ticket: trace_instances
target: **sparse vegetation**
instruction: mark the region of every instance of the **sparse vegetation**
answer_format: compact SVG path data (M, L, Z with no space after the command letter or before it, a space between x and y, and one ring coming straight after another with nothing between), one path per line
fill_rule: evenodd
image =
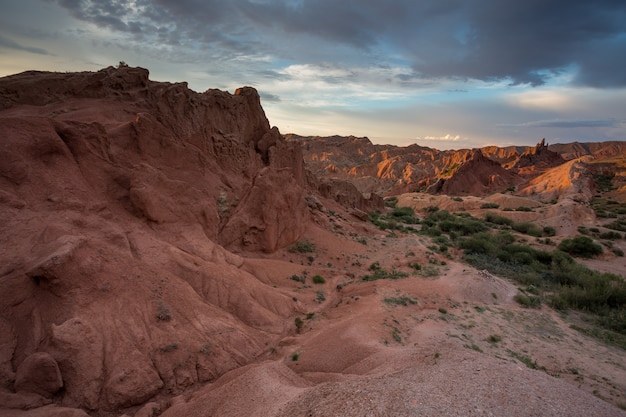
M387 215L382 214L380 211L376 211L369 213L369 221L381 230L397 230L403 232L415 232L416 230L411 226L406 226L408 225L419 224L419 219L415 217L413 209L409 207L394 207L392 212Z
M398 200L397 196L392 196L387 198L386 198L384 202L385 206L391 208L395 208L397 204Z
M295 274L290 277L291 280L305 284L306 282L306 278L303 274L303 276L300 276Z
M324 278L320 275L314 275L312 278L313 283L316 284L323 284L326 282Z
M495 203L487 202L489 203L485 203L480 206L481 209L495 209L499 208L499 204Z
M159 321L167 321L171 320L172 317L169 308L161 301L159 301L157 306L157 310L156 317Z
M404 272L393 270L390 272L380 267L379 263L375 261L368 269L374 273L363 276L362 281L373 281L381 279L395 279L404 278L408 276L408 274Z
M297 241L289 248L289 252L294 253L311 253L315 251L315 246L312 242L308 241Z
M533 369L540 369L545 370L545 367L540 367L535 360L527 356L514 351L510 350L507 349L507 352L514 358L525 364L528 368Z
M527 295L525 294L519 293L514 296L514 300L520 304L521 305L528 308L540 308L541 306L541 298L538 296Z
M602 329L595 327L585 327L577 325L571 325L570 327L575 330L579 332L613 345L620 347L622 349L626 350L626 335L622 332L623 333L618 333L610 330Z
M292 361L298 361L299 357L299 353L295 352L296 353L293 353L291 357Z
M470 345L466 344L463 346L469 349L477 351L482 353L483 351L479 346L473 343Z
M397 297L387 297L383 299L384 302L389 305L397 305L408 306L409 304L413 304L413 305L417 304L417 299L411 297L405 296L401 296Z
M396 328L395 327L392 333L392 337L396 342L400 343L402 342L402 338L398 329Z
M304 323L302 319L300 317L296 317L294 320L296 328L297 333L300 333Z

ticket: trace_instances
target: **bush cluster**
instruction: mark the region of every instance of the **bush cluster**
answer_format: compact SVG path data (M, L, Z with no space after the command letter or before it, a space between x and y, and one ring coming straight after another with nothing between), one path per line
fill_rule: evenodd
M487 269L492 273L512 279L525 286L532 286L533 290L525 292L537 295L520 294L515 300L530 307L538 306L542 299L554 308L561 309L570 308L597 314L601 325L616 331L626 334L626 297L626 281L617 275L597 272L575 262L573 258L559 246L559 250L549 252L535 249L525 245L516 244L513 236L506 232L482 233L460 240L457 245L465 251L464 260L480 269ZM587 236L577 236L578 245L569 243L562 246L567 249L574 247L579 248L575 252L588 254L597 251L596 244Z
M376 211L369 213L369 221L382 230L397 230L405 232L415 232L416 230L412 227L407 225L419 224L419 220L415 215L414 210L410 207L394 207L390 213L386 215L378 211Z
M460 236L465 236L470 235L488 230L487 226L484 222L467 215L463 216L450 213L446 210L437 210L435 211L429 211L427 215L422 221L422 226L421 233L433 237L439 236L443 233L448 234L453 240Z
M408 277L407 273L400 271L393 270L390 272L381 267L378 262L374 262L368 269L373 273L366 275L361 279L364 281L373 281L381 279L396 279Z
M589 236L578 236L568 239L564 239L558 246L559 250L566 252L574 256L578 256L588 258L601 254L603 251L601 246L597 244Z

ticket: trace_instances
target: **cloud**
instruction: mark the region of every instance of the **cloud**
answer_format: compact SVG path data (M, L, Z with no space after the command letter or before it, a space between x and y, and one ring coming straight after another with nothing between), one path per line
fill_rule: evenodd
M259 91L259 93L262 102L272 102L276 103L281 101L280 97L277 95L269 93L263 91Z
M176 0L55 0L76 18L129 36L147 47L152 43L196 51L206 56L209 49L217 56L238 54L271 56L273 60L302 64L325 62L337 65L372 65L376 62L396 64L400 61L417 75L427 78L451 78L484 80L506 80L513 84L541 85L574 69L573 80L577 84L604 88L626 86L626 35L626 4L619 0L598 0L594 2L572 2L568 0L509 2L497 0L431 0L427 1L399 0L387 3L376 0L319 0L315 1L259 0L218 1Z
M41 55L52 55L48 51L42 48L26 46L20 44L10 39L0 35L0 47L3 47L16 50L28 52Z
M621 122L615 119L600 119L578 120L573 120L557 119L555 120L540 120L514 124L499 124L498 127L512 128L525 127L532 127L561 128L565 129L588 128L618 127L624 124L624 121Z
M463 136L457 135L446 134L445 136L434 136L416 137L416 140L421 141L436 141L453 142L457 142L461 140L469 140L466 138L461 137Z

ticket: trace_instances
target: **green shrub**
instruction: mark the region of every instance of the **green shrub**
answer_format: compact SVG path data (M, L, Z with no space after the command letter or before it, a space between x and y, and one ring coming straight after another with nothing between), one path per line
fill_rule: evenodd
M315 246L312 242L306 241L297 241L290 247L288 251L292 253L311 253L315 251Z
M588 258L601 254L603 251L601 246L597 244L588 236L577 236L570 239L565 239L558 245L558 249L574 256L578 256Z
M481 209L495 209L499 208L499 204L495 203L492 203L488 202L490 203L485 203L480 206Z
M413 208L409 207L394 207L392 211L389 216L393 218L408 224L416 224L420 221L415 217L415 213Z
M541 298L536 296L528 296L524 294L518 293L518 294L514 296L514 300L524 307L533 308L540 308L541 306Z
M313 283L318 284L323 284L326 282L324 278L323 277L319 275L316 275L312 277L312 279Z
M306 282L306 277L304 276L299 276L295 274L290 277L291 280L305 284Z
M301 330L304 323L302 319L300 317L296 317L294 320L297 332L300 333Z
M373 274L363 276L362 281L373 281L381 279L395 279L404 278L408 276L408 274L404 272L393 270L389 272L382 268L378 267L379 268L369 269L373 271Z
M403 226L406 224L419 224L419 219L414 214L414 210L409 207L394 207L392 211L389 215L384 215L379 211L370 212L368 216L369 221L381 230L398 230L404 232L415 232L415 228Z
M417 300L414 298L409 297L405 296L401 296L399 297L388 297L383 300L386 304L393 305L398 305L407 306L410 304L417 304Z
M619 231L626 232L626 219L619 219L605 225L605 227L611 229Z
M555 236L556 234L556 229L553 227L549 226L545 226L544 228L543 226L543 236Z
M485 269L494 274L512 279L526 287L525 293L519 293L514 299L522 305L529 307L540 307L543 300L553 308L561 310L574 309L591 313L605 319L598 322L603 326L619 332L626 328L626 315L617 313L626 310L626 280L616 275L597 272L575 262L570 254L561 250L551 252L535 249L529 246L514 243L516 239L509 233L479 233L473 236L460 239L456 242L459 248L464 250L464 260L478 269ZM589 242L593 243L592 250L597 251L592 239L586 236L578 236L559 247L570 249L582 241L583 253L588 253Z
M610 232L605 232L600 234L599 237L600 238L602 239L617 240L622 238L622 235L620 233L612 231L608 231Z
M517 211L528 212L532 212L533 210L532 208L525 206L520 206L515 210Z
M513 220L510 219L506 217L498 215L494 213L486 213L485 216L485 220L488 222L499 225L507 225L509 226L513 224Z
M513 223L511 227L515 230L521 233L536 237L541 237L543 234L543 230L538 227L532 223L526 222L520 223Z

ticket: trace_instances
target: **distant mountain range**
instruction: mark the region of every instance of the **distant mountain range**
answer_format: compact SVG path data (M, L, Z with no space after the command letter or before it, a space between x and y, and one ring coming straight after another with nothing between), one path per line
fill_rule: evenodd
M417 191L442 192L448 194L484 194L514 188L524 184L548 170L575 158L590 157L596 159L626 158L626 142L575 143L546 145L544 138L536 147L522 146L501 147L491 146L476 149L467 149L443 151L415 144L404 147L374 144L366 137L347 136L307 137L287 133L286 140L301 144L307 169L319 178L342 178L354 183L361 192L391 195Z

